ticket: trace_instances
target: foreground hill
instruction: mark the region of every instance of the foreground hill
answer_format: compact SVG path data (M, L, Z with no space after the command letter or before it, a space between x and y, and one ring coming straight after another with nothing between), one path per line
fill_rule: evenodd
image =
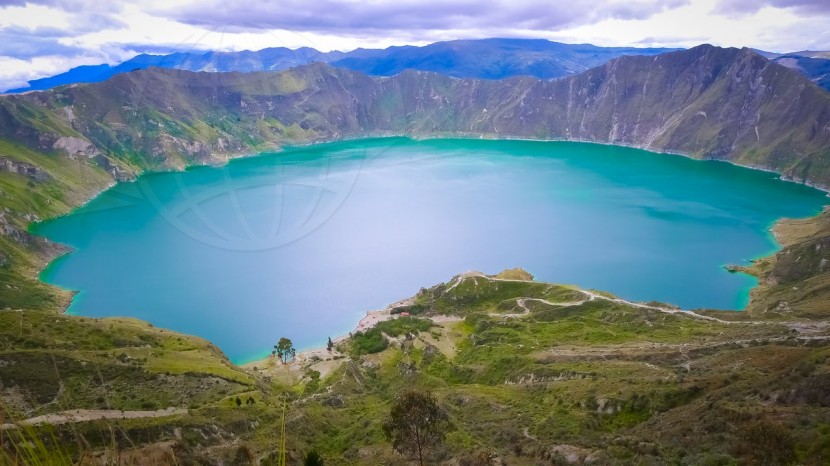
M727 161L778 172L787 178L826 187L830 178L830 96L794 71L775 64L749 50L702 47L650 57L623 57L578 75L553 81L523 77L504 80L459 79L431 73L408 71L390 78L376 78L318 63L278 73L195 73L177 70L153 69L122 74L105 82L0 98L0 208L0 277L10 286L0 289L0 308L48 308L67 300L69 296L33 280L34 276L60 249L26 234L26 225L36 219L62 214L116 180L129 179L147 170L179 169L188 165L221 162L232 156L293 144L372 135L453 136L579 140L626 145Z
M337 343L333 350L299 355L297 363L284 365L271 358L248 366L247 373L233 367L205 343L131 321L50 316L43 312L1 313L0 414L23 428L5 426L0 435L19 444L39 436L49 442L48 456L85 457L90 465L118 458L126 464L265 464L278 450L283 397L288 399L286 443L290 464L298 464L306 451L317 449L328 464L406 464L408 457L394 452L382 431L393 397L406 388L433 392L451 422L444 445L428 450L429 464L736 464L821 464L830 452L829 337L826 327L812 322L759 318L730 312L688 313L657 303L630 303L601 292L538 282L521 270L511 270L493 277L475 272L464 273L387 309L392 316L413 315L386 321ZM77 345L68 342L86 334Z

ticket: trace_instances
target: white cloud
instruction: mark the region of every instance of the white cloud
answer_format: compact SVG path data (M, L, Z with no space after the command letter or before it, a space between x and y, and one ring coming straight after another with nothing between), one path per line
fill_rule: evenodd
M830 48L830 42L826 36L823 43L816 41L819 33L826 30L827 18L816 17L806 18L799 15L792 9L786 8L764 7L740 16L728 14L715 14L718 0L699 0L687 5L657 14L647 20L619 20L613 19L561 31L550 35L553 39L590 42L599 45L628 45L636 43L653 46L680 47L689 47L705 43L727 47L742 47L746 46L773 51L793 51L803 49L806 43L812 43L815 47Z
M0 17L0 28L14 26L31 29L42 28L52 28L67 29L71 25L70 20L71 15L61 10L51 8L46 6L28 4L24 6L12 6L3 8Z
M804 49L830 49L830 8L827 0L686 0L659 1L645 0L498 0L485 6L473 0L444 0L437 2L406 0L323 0L316 2L293 0L252 0L242 3L214 0L139 0L128 3L97 0L11 0L0 4L0 32L0 37L19 38L20 47L0 47L0 84L51 75L77 65L121 61L136 53L152 50L255 50L273 46L317 48L322 51L373 48L464 38L505 37L528 37L601 45L633 45L687 47L706 42L722 46L748 46L773 51L788 51Z
M35 79L60 73L71 67L97 64L101 63L101 58L97 56L76 56L72 57L56 56L46 56L25 60L9 57L0 56L0 90L25 87L29 80Z

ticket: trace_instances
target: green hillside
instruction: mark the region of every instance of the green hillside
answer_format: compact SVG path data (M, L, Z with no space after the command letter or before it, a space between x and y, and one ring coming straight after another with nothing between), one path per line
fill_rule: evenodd
M292 464L313 448L330 464L404 464L408 458L393 451L382 431L394 395L407 388L433 392L452 423L443 445L430 450L430 463L460 464L484 452L509 464L562 464L587 461L603 464L757 464L771 455L805 464L820 464L830 451L830 414L827 393L830 334L822 322L758 317L727 312L694 314L655 304L628 303L601 292L469 272L420 293L390 311L415 315L382 322L376 329L385 349L368 347L369 331L340 342L332 352L284 366L271 360L240 371L205 341L160 330L129 320L76 318L38 312L7 312L0 330L4 416L19 420L68 408L130 410L181 409L163 417L81 422L34 429L50 438L84 438L88 449L140 456L168 454L182 461L242 464L249 453L255 462L276 452L282 393L288 394L287 444ZM69 456L82 452L69 440L63 447ZM781 440L779 444L759 444L766 434Z

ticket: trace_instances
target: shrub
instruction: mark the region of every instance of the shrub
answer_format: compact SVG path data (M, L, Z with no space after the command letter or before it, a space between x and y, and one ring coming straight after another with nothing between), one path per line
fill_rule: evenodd
M763 419L751 424L738 434L738 438L734 446L735 453L744 458L747 464L756 465L784 465L793 463L796 459L794 443L791 433L786 427L779 423Z

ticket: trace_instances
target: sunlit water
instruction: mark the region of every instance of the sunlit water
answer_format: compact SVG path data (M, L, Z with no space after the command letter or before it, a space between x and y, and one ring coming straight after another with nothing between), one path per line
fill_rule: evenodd
M42 274L45 281L79 291L69 312L87 316L130 316L215 341L236 363L262 357L281 336L290 337L298 348L321 345L327 337L348 333L367 310L377 309L469 269L492 273L520 265L541 280L607 290L631 300L658 300L686 307L742 308L754 280L744 275L727 273L721 266L765 255L776 248L768 229L777 218L815 215L827 200L823 192L778 180L771 174L728 165L611 146L558 142L453 140L416 141L396 138L353 141L294 149L231 162L228 166L142 176L136 182L119 184L70 215L33 227L36 232L77 249L56 261Z

